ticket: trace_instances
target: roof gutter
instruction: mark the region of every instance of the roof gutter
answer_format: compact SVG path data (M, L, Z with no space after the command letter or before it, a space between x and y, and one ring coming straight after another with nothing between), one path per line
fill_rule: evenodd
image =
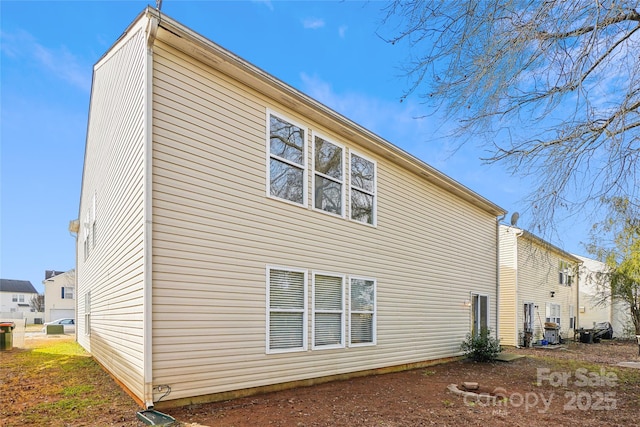
M216 69L236 79L258 91L313 119L351 139L357 141L378 154L413 171L435 185L455 194L465 200L495 216L506 214L507 211L419 159L314 99L299 91L236 55L163 14L159 27L167 31L158 33L158 38L167 43L206 63ZM148 8L146 13L159 19L160 11Z

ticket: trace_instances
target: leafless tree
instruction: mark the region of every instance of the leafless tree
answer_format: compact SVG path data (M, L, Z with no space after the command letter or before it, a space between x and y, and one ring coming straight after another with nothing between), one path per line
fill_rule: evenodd
M45 307L44 296L39 294L35 295L31 298L30 303L31 309L35 312L44 312Z
M511 173L533 179L534 187L526 190L525 200L533 218L531 226L542 232L560 213L585 215L595 212L602 197L624 196L637 205L639 183L637 166L640 153L640 17L637 1L555 0L497 0L423 1L393 1L385 10L386 17L379 33L390 43L408 43L412 52L405 69L410 82L403 99L413 94L424 98L424 104L460 120L455 135L461 141L478 140L488 153L484 158L485 162L505 164Z

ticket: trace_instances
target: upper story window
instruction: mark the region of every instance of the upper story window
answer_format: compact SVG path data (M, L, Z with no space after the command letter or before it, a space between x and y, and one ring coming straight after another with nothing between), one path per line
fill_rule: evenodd
M305 130L301 127L296 125L273 114L269 114L269 195L289 201L296 204L305 205L306 195L305 187L306 165L306 157Z
M573 282L573 270L568 262L564 261L559 261L559 284L562 285L571 286Z
M313 207L318 209L341 216L343 216L344 184L344 152L343 148L317 135L314 135L314 173L313 177L314 181Z
M350 167L350 195L351 199L350 212L351 219L368 224L375 225L376 219L376 163L351 152Z
M74 299L74 287L63 287L65 286L61 287L61 298L64 299Z

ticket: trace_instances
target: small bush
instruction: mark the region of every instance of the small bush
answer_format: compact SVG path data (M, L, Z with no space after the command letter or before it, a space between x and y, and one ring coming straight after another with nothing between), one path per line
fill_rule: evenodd
M478 362L490 362L495 360L501 351L500 340L491 336L491 330L487 328L483 328L478 335L474 335L471 333L467 334L466 338L461 345L461 349L464 353L466 357Z

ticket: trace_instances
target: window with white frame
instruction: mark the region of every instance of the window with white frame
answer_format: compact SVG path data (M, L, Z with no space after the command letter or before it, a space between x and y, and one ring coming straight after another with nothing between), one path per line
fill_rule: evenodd
M559 269L558 267L559 275L559 285L571 286L573 282L573 270L571 266L568 262L564 261L559 261Z
M375 225L376 213L376 163L351 152L350 161L350 216L352 220L372 225Z
M546 303L545 312L546 310L545 322L555 323L560 325L561 317L561 305L553 303Z
M314 135L314 153L313 198L314 208L341 216L343 215L344 183L344 152L343 148L317 135Z
M93 247L95 247L96 243L96 193L93 194L92 202L90 218L90 229L91 227L90 233L92 238L91 245Z
M274 268L268 267L267 282L267 305L268 309L267 330L267 352L299 351L307 349L307 294L306 290L307 276L306 271L302 270Z
M569 305L569 327L570 329L574 329L575 327L575 309L574 305Z
M64 299L74 299L74 287L63 287L65 286L61 287L61 298Z
M84 335L89 336L91 332L91 296L90 291L85 293L84 304L84 318L85 322L84 327Z
M24 303L25 301L25 295L23 294L19 294L18 297L18 302L20 303Z
M17 294L13 294L12 297L12 302L18 302L18 296Z
M313 335L312 340L314 349L325 348L335 348L344 347L345 340L344 339L345 321L344 316L344 277L340 276L317 273L313 275L313 314L312 327Z
M350 278L350 335L349 339L350 345L368 345L375 344L376 340L376 284L375 280L362 278Z
M489 297L486 295L472 293L472 336L478 336L489 330Z
M303 128L275 115L270 112L268 122L269 168L269 195L305 206L306 164L306 133Z

